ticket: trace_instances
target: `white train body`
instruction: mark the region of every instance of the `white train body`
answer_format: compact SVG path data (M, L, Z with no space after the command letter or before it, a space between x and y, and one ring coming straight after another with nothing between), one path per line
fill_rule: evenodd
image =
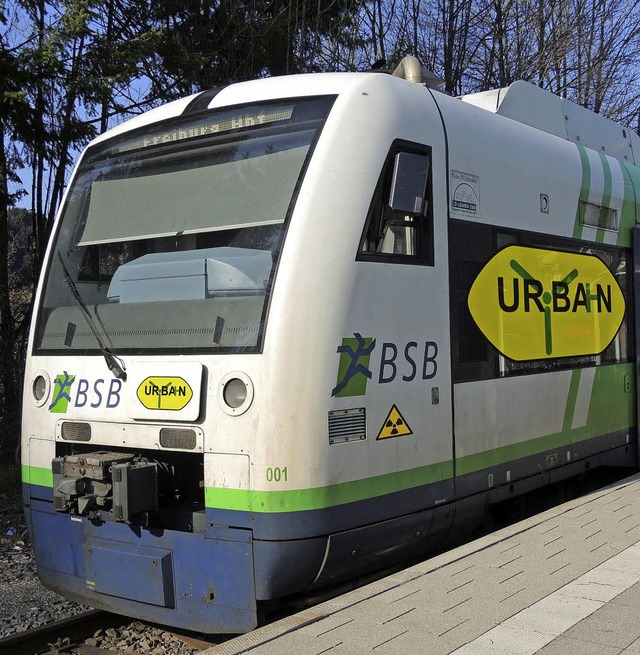
M171 103L120 126L92 142L77 168L50 246L38 294L25 380L22 453L25 500L41 579L56 590L90 605L200 631L241 632L256 626L258 603L319 586L437 545L462 523L481 517L488 504L601 464L636 465L637 442L631 251L640 189L639 142L621 127L572 107L535 88L517 84L498 105L496 94L457 99L392 75L364 73L307 75L252 81ZM105 357L84 315L83 303L107 352Z

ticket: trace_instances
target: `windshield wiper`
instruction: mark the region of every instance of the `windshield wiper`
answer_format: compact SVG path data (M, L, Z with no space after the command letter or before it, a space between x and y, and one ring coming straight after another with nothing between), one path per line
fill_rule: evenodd
M123 360L113 354L104 344L101 338L88 308L83 300L77 287L70 275L59 249L58 249L57 254L63 270L64 278L84 316L86 321L99 345L101 353L104 357L108 368L116 378L126 381L127 377L125 366Z

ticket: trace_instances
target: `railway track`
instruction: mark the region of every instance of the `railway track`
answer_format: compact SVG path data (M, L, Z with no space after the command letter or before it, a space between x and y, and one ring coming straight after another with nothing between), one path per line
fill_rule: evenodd
M87 643L96 632L125 627L131 623L131 618L98 610L92 610L61 620L52 622L40 627L20 633L0 638L0 655L107 655L114 655L114 651ZM163 635L169 635L184 644L183 655L189 655L206 649L213 645L214 641L206 641L188 634L179 633L162 628ZM136 623L150 630L154 627L137 621ZM131 653L130 647L126 652Z
M57 642L62 643L68 639L69 643L78 641L93 634L98 630L121 625L126 622L126 618L97 610L93 610L72 617L49 623L43 626L19 633L0 638L0 655L32 655L36 653L50 652L54 650L48 646Z

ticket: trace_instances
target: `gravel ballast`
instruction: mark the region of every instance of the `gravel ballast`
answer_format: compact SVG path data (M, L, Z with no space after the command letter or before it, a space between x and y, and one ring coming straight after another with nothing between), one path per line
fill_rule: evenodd
M77 614L88 609L82 605L66 600L43 586L37 577L34 557L29 540L19 495L13 494L10 490L0 494L0 615L3 619L0 623L0 637L17 633Z
M65 599L42 585L37 576L34 557L26 527L20 496L12 490L6 492L6 484L0 488L0 638L19 633L87 611L92 608ZM122 652L156 655L194 655L199 650L186 644L166 629L146 625L138 621L132 622L118 629L111 628L98 631L85 641L85 645ZM0 482L6 482L6 472L0 468ZM223 641L226 637L222 635L215 641ZM52 645L60 647L66 645L61 643Z

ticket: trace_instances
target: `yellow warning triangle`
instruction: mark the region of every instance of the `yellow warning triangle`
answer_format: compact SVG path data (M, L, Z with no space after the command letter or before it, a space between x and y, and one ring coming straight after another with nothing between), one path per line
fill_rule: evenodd
M394 403L376 439L377 440L409 435L413 434L411 429L402 416Z

